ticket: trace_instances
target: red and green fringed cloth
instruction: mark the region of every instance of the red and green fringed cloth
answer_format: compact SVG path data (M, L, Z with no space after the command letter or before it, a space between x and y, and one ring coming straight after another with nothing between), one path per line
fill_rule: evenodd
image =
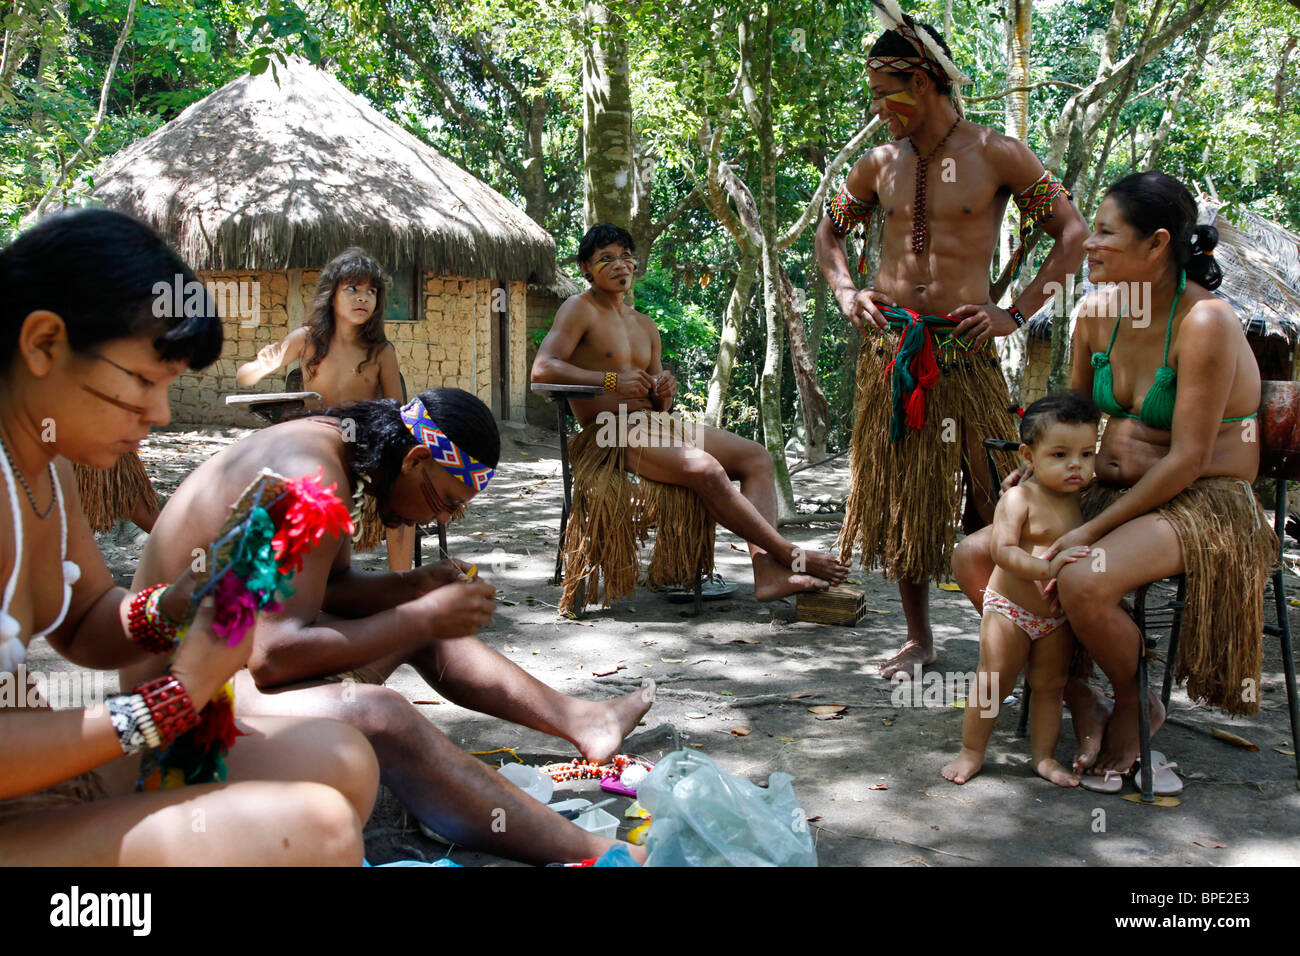
M926 393L934 389L940 371L982 361L988 364L996 364L996 359L986 347L976 355L959 357L949 351L957 348L969 354L973 346L965 340L950 334L962 320L946 315L923 314L903 307L881 305L879 310L889 321L890 328L901 333L896 354L885 370L891 386L890 443L896 443L903 438L908 427L919 431L925 423Z
M209 594L214 598L213 634L232 647L243 640L261 610L279 610L276 598L293 595L288 581L302 568L303 556L328 536L352 535L355 523L335 493L336 485L322 486L321 476L287 479L264 468L235 503L219 534L208 550L208 569L198 577L188 615L191 621L200 601ZM148 790L222 781L228 776L224 758L240 733L234 724L234 686L228 681L200 713L200 723L161 752L149 753L142 767L137 789Z

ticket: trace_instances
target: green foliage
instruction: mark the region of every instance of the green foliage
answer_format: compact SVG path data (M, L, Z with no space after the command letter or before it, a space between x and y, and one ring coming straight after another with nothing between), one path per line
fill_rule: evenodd
M672 276L656 264L638 282L635 290L636 308L654 321L660 333L662 348L662 364L674 372L679 384L679 404L696 409L703 409L703 397L716 353L718 330L708 312L697 303L683 300L674 292Z

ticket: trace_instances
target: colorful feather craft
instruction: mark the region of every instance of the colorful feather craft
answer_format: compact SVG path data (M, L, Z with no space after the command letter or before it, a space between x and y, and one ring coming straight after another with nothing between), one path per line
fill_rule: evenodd
M208 552L211 568L199 577L192 598L191 619L201 599L211 593L215 606L212 631L232 648L245 638L261 610L279 611L278 597L290 596L289 580L302 569L304 556L327 536L351 535L355 529L347 509L335 494L336 484L322 487L323 469L315 476L287 479L265 469L241 495ZM139 789L155 789L226 780L225 755L241 733L234 723L234 686L228 681L200 714L200 725L182 736L144 768Z

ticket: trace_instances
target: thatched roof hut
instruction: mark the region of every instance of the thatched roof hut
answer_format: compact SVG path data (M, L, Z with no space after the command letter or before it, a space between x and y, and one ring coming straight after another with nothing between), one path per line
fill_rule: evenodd
M441 275L486 275L507 280L550 282L556 268L554 239L511 202L397 125L330 75L295 57L276 72L238 78L196 103L155 132L104 161L94 173L94 196L111 208L127 209L159 230L194 268L206 270L270 270L319 266L347 245L361 245L385 263L407 262Z
M251 424L244 413L224 407L223 396L243 390L233 380L238 365L303 323L321 267L346 247L358 244L376 257L393 276L385 313L387 335L394 344L408 391L454 385L478 395L503 419L523 420L527 392L526 289L557 284L554 239L519 208L398 126L324 72L297 58L277 72L239 78L199 101L157 131L103 161L94 173L94 200L142 218L165 236L207 283L239 294L240 313L224 310L227 345L219 362L201 375L182 374L172 394L173 416L184 422ZM284 382L267 380L253 391L279 391Z

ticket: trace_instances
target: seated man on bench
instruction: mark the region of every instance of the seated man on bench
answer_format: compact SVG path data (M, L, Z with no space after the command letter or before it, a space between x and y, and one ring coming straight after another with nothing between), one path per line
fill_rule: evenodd
M532 366L532 381L542 383L603 386L607 394L588 400L571 399L572 411L586 429L596 429L596 445L617 434L628 470L654 482L687 487L697 495L712 519L748 541L753 563L756 599L766 601L843 582L849 570L829 555L799 549L776 531L777 503L772 459L765 447L717 428L667 419L678 388L673 374L662 367L660 335L652 319L628 307L623 297L632 287L636 263L634 242L628 231L610 224L596 224L583 236L578 249L579 264L590 288L562 304ZM648 431L652 440L635 440ZM617 428L605 426L617 417Z

